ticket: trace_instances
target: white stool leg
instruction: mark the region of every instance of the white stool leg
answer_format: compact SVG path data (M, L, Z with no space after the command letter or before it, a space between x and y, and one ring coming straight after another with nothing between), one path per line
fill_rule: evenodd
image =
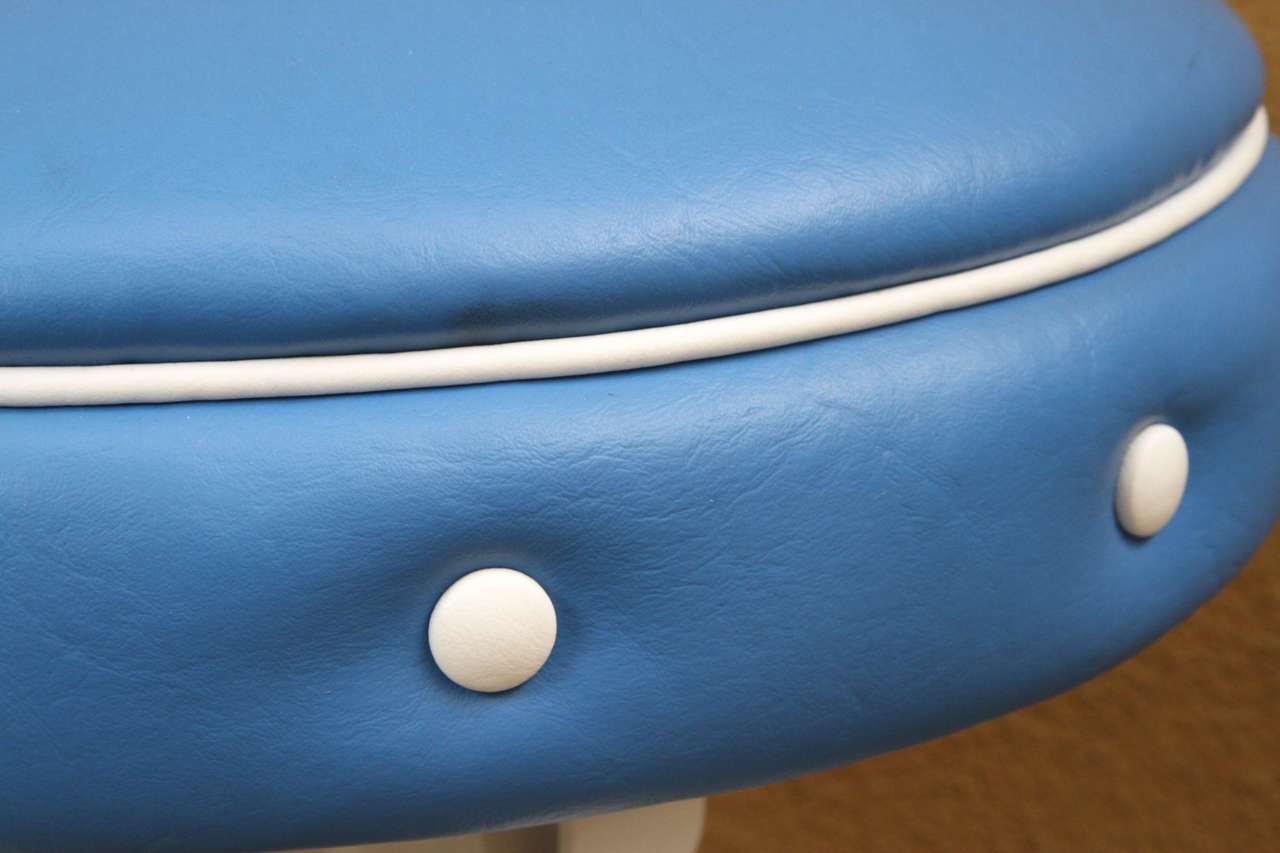
M545 826L424 841L327 849L311 853L695 853L702 835L706 809L705 797L603 814Z
M705 820L706 798L697 798L582 818L558 824L558 853L676 853L694 853L699 845Z
M557 853L557 824L505 831L454 837L424 842L419 853Z

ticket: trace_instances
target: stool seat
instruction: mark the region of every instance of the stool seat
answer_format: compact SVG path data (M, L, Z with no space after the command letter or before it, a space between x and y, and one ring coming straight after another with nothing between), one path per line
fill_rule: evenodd
M912 0L889 7L867 0L840 4L696 3L531 5L324 0L300 18L291 4L266 1L231 14L215 5L182 2L134 13L82 3L26 7L6 13L0 88L4 95L6 156L0 159L0 254L6 265L0 365L97 364L402 351L597 333L683 322L833 298L979 266L1065 242L1128 218L1193 181L1254 115L1261 98L1262 68L1247 32L1225 8L1198 0L1093 4Z
M1247 33L1223 5L1207 0L969 0L536 4L266 0L252 4L29 4L0 11L0 773L0 849L268 850L428 838L582 819L560 834L583 850L649 810L596 824L594 815L679 801L681 844L694 843L704 795L812 772L939 736L1067 690L1150 644L1230 580L1280 512L1280 157L1260 105L1262 69Z

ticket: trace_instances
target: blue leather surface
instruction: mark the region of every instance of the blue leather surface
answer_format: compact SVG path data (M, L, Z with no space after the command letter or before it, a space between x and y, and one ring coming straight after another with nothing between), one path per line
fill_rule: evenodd
M1186 182L1249 118L1260 100L1261 68L1248 36L1224 5L1206 0L907 0L552 3L261 1L252 3L3 3L0 16L0 364L86 363L412 349L653 325L835 296L1021 253L1109 224Z
M0 845L8 849L238 850L450 833L744 786L836 764L929 738L1042 698L1101 671L1155 638L1230 579L1280 511L1280 154L1273 142L1259 170L1227 204L1172 240L1098 273L1005 301L878 330L768 352L617 375L346 397L155 406L0 411L0 694ZM543 672L509 694L474 695L448 682L430 662L423 635L434 599L465 571L497 563L534 575L557 602L561 637ZM1169 527L1145 543L1126 538L1113 519L1112 492L1125 436L1150 418L1167 419L1186 435L1192 465L1187 495Z

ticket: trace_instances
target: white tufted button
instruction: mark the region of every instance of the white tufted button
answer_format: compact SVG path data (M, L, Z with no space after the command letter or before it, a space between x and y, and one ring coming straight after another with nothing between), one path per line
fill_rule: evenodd
M529 576L509 568L487 568L472 572L458 580L443 593L431 613L428 628L428 644L435 663L449 679L463 687L482 692L498 692L518 686L534 676L547 660L555 643L557 628L555 609L545 590Z
M1149 537L1160 531L1171 519L1178 508L1186 487L1189 465L1188 451L1184 440L1178 430L1166 424L1155 424L1145 428L1132 440L1125 453L1117 482L1115 501L1117 518L1124 530L1136 537Z

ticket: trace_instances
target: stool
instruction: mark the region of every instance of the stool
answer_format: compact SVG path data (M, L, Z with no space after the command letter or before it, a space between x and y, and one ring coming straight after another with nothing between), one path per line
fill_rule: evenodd
M24 5L0 12L0 653L0 848L267 851L411 841L430 850L693 850L707 795L833 767L940 736L1067 690L1142 649L1224 586L1280 514L1280 163L1261 104L1262 68L1246 30L1222 4L1205 0L1010 0L512 4L420 1Z

